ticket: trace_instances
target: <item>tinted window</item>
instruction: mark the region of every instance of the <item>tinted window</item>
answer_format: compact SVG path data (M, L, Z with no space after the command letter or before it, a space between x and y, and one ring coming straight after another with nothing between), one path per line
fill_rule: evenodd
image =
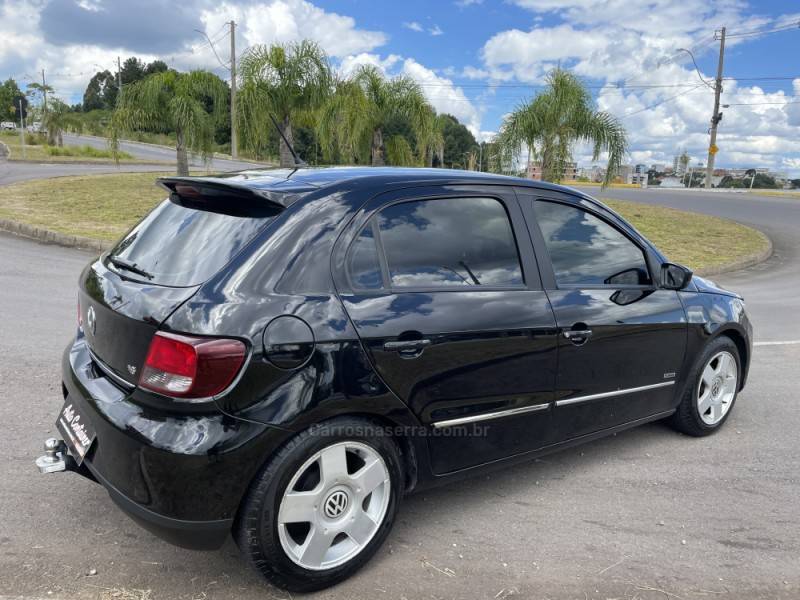
M591 214L578 208L552 202L536 201L536 217L550 255L558 285L603 285L650 284L650 279L643 252L628 238L612 226Z
M141 221L112 251L111 255L133 264L153 277L149 282L171 286L189 286L204 282L217 272L274 217L263 214L256 216L237 216L182 206L166 200ZM139 278L127 270L122 270L125 276Z
M386 208L380 212L378 219L381 243L385 251L392 287L465 286L517 286L523 284L520 262L510 222L505 209L499 201L489 198L453 198L400 203Z
M361 232L351 246L348 257L348 270L353 287L362 289L377 289L382 287L382 276L378 256L376 243L371 224L368 224Z

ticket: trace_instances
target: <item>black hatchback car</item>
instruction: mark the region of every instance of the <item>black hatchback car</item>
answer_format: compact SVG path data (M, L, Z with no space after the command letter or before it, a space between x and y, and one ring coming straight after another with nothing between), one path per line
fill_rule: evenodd
M77 335L63 355L63 407L56 421L64 442L50 439L37 463L43 472L74 470L101 483L125 513L165 540L190 548L217 549L230 533L253 566L279 587L308 591L337 583L365 563L387 537L404 493L583 442L666 417L682 432L699 437L723 425L747 376L752 330L741 298L670 262L629 224L597 201L571 189L525 180L470 172L416 169L333 168L244 172L214 177L160 179L170 195L108 252L87 266L80 278Z

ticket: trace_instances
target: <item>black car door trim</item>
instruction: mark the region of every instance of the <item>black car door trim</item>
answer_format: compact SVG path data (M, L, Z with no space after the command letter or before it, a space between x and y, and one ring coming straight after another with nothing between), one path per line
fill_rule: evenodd
M528 406L493 412L474 415L434 422L431 425L436 429L461 425L522 414L547 410L551 407L552 403L548 402Z
M674 385L675 381L671 380L654 384L599 393L562 399L555 402L556 407L564 406L596 400L631 394Z

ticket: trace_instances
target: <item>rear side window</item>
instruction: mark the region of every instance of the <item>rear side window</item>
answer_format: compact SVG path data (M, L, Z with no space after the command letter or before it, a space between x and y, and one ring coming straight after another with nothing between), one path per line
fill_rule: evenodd
M536 218L549 253L557 284L569 286L590 285L649 285L651 281L643 251L627 237L615 228L597 217L579 208L554 202L536 201L535 206Z
M397 288L437 287L523 286L523 278L519 257L509 217L503 205L494 198L450 198L444 199L412 201L392 205L382 210L377 217L379 237L387 262L391 286Z
M363 229L350 248L347 262L349 276L354 287L361 289L378 289L382 287L382 275L378 255L377 247L371 222Z
M268 223L273 219L277 211L259 211L258 216L237 215L180 205L166 199L137 225L110 253L110 257L120 259L144 272L147 276L141 276L125 270L116 269L127 276L166 286L191 286L204 282L219 271L227 263Z

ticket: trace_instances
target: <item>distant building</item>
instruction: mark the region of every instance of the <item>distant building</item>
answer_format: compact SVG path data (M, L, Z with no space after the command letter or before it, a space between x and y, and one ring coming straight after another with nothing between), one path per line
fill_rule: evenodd
M674 188L685 187L684 183L682 182L681 178L669 176L662 178L660 186L662 188Z
M526 170L526 177L533 180L542 181L542 170L541 161L529 161ZM564 171L561 177L562 180L573 181L578 178L578 170L577 163L573 162L566 163Z

